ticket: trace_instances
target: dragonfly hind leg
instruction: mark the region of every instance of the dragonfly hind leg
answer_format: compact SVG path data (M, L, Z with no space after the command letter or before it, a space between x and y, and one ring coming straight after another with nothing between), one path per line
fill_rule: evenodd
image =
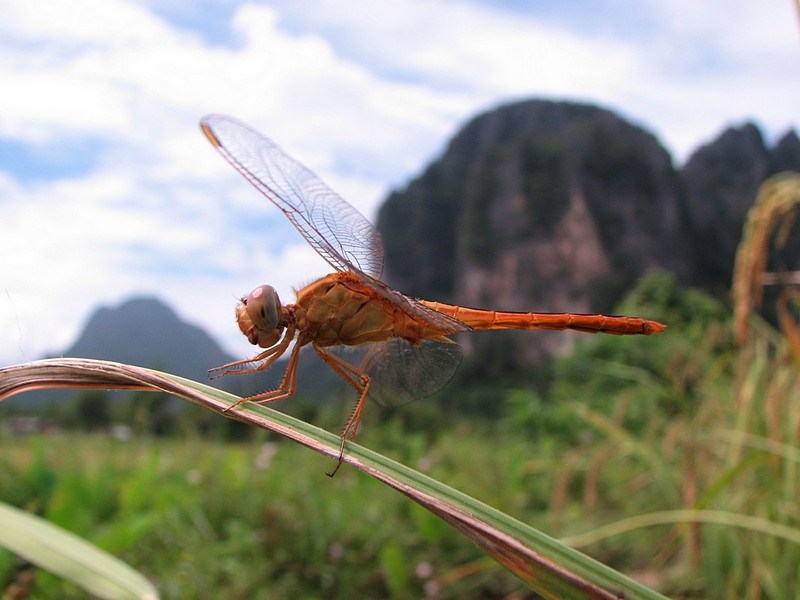
M346 442L354 438L360 424L367 394L371 383L370 377L360 370L338 356L314 344L314 349L327 364L359 393L359 398L341 434L341 443L337 466L327 475L333 477L342 464Z

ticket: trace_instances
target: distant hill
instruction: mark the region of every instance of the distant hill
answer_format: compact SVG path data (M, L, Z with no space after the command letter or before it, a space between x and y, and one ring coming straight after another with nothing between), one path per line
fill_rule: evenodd
M74 344L63 351L63 356L90 358L98 358L154 368L201 381L207 378L207 369L235 360L221 349L218 343L199 327L185 322L169 307L156 298L141 297L130 299L115 307L100 307L93 313Z
M208 381L208 369L236 360L223 351L217 342L205 331L199 327L182 320L170 307L154 297L138 297L130 299L115 307L99 307L90 317L74 344L62 352L61 356L104 359L161 370L202 382ZM243 392L242 383L232 378L218 380L218 387L238 393Z
M285 362L281 361L268 371L260 374L226 377L212 381L208 381L208 369L239 359L228 355L206 331L181 319L171 308L158 299L150 297L131 298L116 307L100 307L91 316L74 344L62 352L61 356L103 359L152 368L178 375L225 389L239 395L250 395L277 387L284 372ZM298 381L298 394L323 398L335 378L327 367L318 360L312 351L303 353Z

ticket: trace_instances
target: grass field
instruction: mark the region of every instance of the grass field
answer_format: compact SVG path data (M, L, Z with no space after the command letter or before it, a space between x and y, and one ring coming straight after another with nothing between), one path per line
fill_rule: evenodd
M242 444L216 443L203 440L136 440L121 442L97 435L4 438L0 444L3 500L40 514L108 550L152 578L166 598L418 597L440 577L456 581L443 587L439 597L499 597L524 588L510 574L486 561L474 546L426 511L362 474L345 468L333 480L324 475L331 462L291 444L265 439ZM523 459L533 448L511 439L504 455L518 457L506 464L485 451L485 437L470 434L463 428L438 440L416 458L417 464L440 476L449 471L453 483L498 507L521 516L535 514L547 525L541 509L549 503L547 486L539 471L544 465ZM40 574L38 597L69 597L61 582ZM1 568L7 573L12 560L5 555Z
M556 368L556 382L544 397L522 388L503 391L501 419L454 415L419 402L381 420L372 411L358 442L414 467L556 537L673 598L796 598L800 592L800 373L780 333L758 322L745 346L734 347L726 310L696 297L689 302L694 319L682 318L680 305L666 319L681 335L658 337L645 354L602 337L591 338ZM260 432L246 442L223 442L196 435L166 438L139 436L121 442L101 433L0 436L0 499L58 523L119 557L152 579L165 598L533 598L523 584L434 516L360 472L344 467L334 479L324 476L332 461ZM41 571L36 578L35 598L82 598L82 592ZM17 558L0 552L0 574L12 573ZM316 416L321 422L339 423L345 416L335 411ZM431 415L428 428L407 414Z

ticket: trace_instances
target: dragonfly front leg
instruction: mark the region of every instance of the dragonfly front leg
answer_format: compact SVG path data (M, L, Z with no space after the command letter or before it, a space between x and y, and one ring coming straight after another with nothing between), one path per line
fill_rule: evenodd
M267 369L284 354L294 337L294 327L288 329L279 343L250 359L245 359L232 362L209 370L209 378L213 380L228 375L233 375L252 374ZM237 368L247 365L252 365L256 363L256 367L244 368Z
M326 475L333 477L342 464L346 440L352 440L355 436L361 421L363 409L371 382L370 377L357 368L336 355L315 344L314 349L327 364L359 393L359 398L341 435L341 442L338 462L334 470Z

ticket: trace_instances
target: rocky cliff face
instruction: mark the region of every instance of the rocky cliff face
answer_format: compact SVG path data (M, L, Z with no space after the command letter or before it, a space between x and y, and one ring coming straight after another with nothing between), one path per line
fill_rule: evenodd
M693 278L696 284L718 293L728 290L730 286L736 249L740 240L744 222L761 184L769 176L785 170L800 170L800 142L794 132L787 133L771 150L766 146L761 133L755 125L749 123L739 127L732 127L723 132L717 139L699 149L690 157L682 171L682 177L685 185L688 222L694 259Z
M534 100L505 106L474 118L453 138L445 153L405 189L391 194L379 213L378 226L385 240L387 280L408 294L471 306L515 310L594 312L608 311L647 269L674 271L683 282L728 289L735 250L746 214L760 182L768 175L787 168L800 169L800 143L792 132L770 151L754 125L728 130L719 139L697 151L681 172L676 170L668 153L653 135L606 110L583 104ZM570 337L541 334L535 349L531 343L520 348L525 363L536 361L558 350Z
M606 110L583 105L534 101L507 106L475 118L454 138L444 156L402 192L394 193L381 209L378 222L386 243L389 280L411 293L480 304L482 290L493 284L495 298L507 299L517 305L535 300L555 305L560 300L584 296L586 288L624 289L648 267L667 265L680 272L687 263L681 240L682 217L676 175L669 157L653 136L627 123ZM610 292L604 304L614 301L617 294Z

